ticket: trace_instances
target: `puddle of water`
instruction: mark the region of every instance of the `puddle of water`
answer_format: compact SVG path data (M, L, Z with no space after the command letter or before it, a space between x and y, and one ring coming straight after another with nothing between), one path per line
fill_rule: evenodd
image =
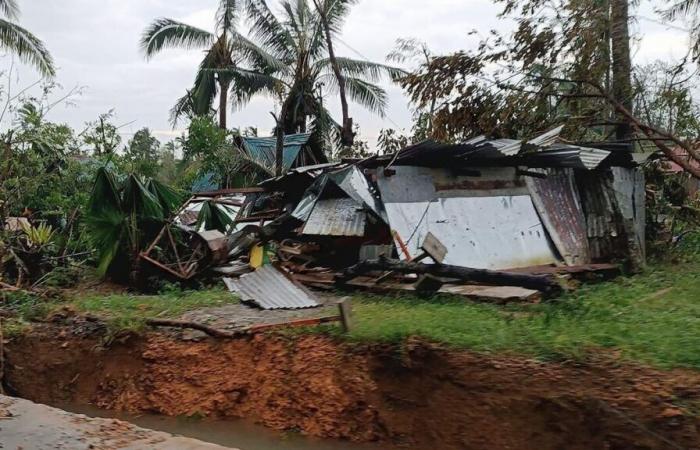
M315 439L294 433L278 433L261 426L242 420L221 421L211 420L202 420L154 415L132 415L100 409L95 407L82 405L57 405L58 408L71 412L98 418L114 418L126 421L141 427L196 439L207 442L243 450L389 450L389 447L369 444L355 444L344 441Z

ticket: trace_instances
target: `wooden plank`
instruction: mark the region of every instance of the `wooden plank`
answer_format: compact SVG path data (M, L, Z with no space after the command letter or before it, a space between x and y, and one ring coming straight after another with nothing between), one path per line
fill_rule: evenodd
M428 232L420 248L431 257L434 261L438 263L442 263L447 255L448 249L430 232Z

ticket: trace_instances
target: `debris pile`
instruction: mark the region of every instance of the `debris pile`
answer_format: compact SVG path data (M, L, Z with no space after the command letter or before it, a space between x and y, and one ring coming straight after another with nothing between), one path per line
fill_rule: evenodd
M308 287L319 289L354 288L379 292L448 293L500 302L532 301L561 292L560 278L615 273L623 260L635 269L644 263L644 178L630 152L557 143L560 127L529 141L478 138L459 144L444 144L428 141L403 149L395 154L306 166L291 163L287 174L265 181L257 187L195 194L177 214L141 257L180 279L188 279L208 270L224 275L228 288L261 308L306 308L319 303ZM223 205L230 222L218 230L205 231L193 213L210 204Z

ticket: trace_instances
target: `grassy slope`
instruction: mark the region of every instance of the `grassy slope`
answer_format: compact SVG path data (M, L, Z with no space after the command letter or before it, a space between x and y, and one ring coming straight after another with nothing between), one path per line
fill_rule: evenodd
M398 341L416 335L457 347L491 352L511 351L549 359L580 359L591 349L602 348L615 349L623 357L663 367L689 367L700 369L700 261L696 260L678 264L667 264L653 267L641 275L621 278L611 282L585 287L555 302L540 305L500 306L468 303L454 298L426 300L407 298L356 297L354 305L358 323L351 337L362 340Z
M652 265L645 273L602 284L587 286L554 302L538 305L522 305L500 306L470 303L458 298L446 297L431 299L385 297L356 295L353 302L356 326L348 338L361 341L400 342L410 336L418 336L456 347L488 352L513 352L549 359L580 359L592 350L605 348L619 353L622 357L664 367L687 367L700 369L700 249L699 239L694 249L684 249L682 262ZM88 292L59 303L38 301L30 299L16 299L16 307L24 323L5 323L5 327L21 330L26 322L68 304L77 310L106 317L114 330L140 328L147 317L177 317L188 310L237 302L236 298L221 288L202 291L174 291L155 296L109 295ZM337 327L321 327L321 330L337 331Z
M186 312L200 308L220 306L232 303L238 303L238 299L229 292L223 289L211 289L202 291L175 291L158 295L131 295L123 294L106 296L98 294L89 294L73 298L70 302L75 309L81 312L95 314L108 319L115 328L135 329L140 328L145 318L176 318Z

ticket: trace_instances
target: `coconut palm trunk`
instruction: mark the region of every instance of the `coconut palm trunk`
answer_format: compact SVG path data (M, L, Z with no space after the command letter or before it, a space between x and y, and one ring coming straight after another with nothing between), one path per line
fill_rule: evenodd
M335 55L332 36L326 10L326 5L321 5L318 0L314 0L314 4L319 14L322 25L324 29L324 33L331 66L338 83L338 89L341 103L342 119L341 142L343 146L350 147L354 144L353 122L349 115L349 108L347 99L345 79L342 74Z
M219 103L219 127L224 130L227 129L227 118L228 98L228 94L231 82L228 80L220 80L219 83L220 90Z
M633 111L633 93L631 77L632 66L630 53L629 16L629 5L628 0L611 0L611 40L613 97L629 111ZM616 132L616 140L629 142L631 147L632 128L627 118L618 114L617 119L619 123Z

